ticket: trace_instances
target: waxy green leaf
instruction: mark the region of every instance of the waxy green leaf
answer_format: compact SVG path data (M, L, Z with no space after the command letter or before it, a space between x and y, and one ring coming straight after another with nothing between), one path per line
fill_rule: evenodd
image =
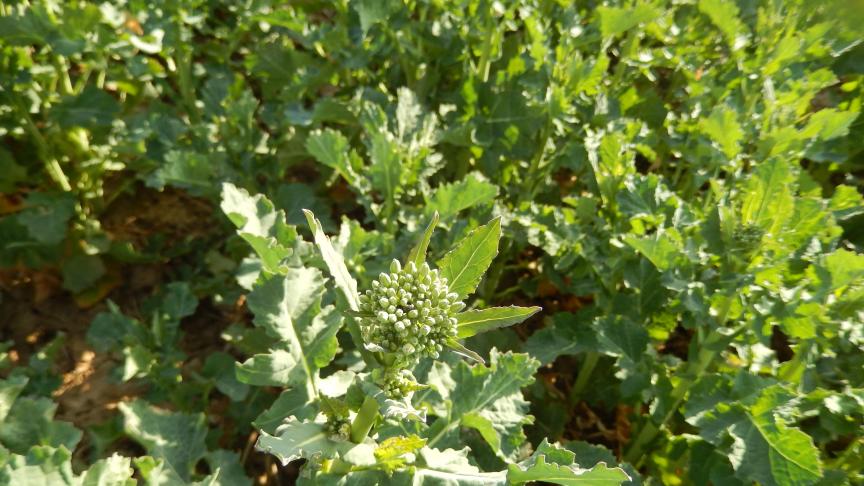
M478 310L465 311L456 315L459 338L466 338L480 333L499 328L506 327L519 323L541 310L540 307L523 307L512 306L508 307L495 307Z
M129 436L142 445L150 455L162 460L181 478L188 481L196 463L206 452L205 440L207 432L204 414L188 414L168 411L154 407L141 400L137 400L127 403L120 403L118 407L123 416L124 429Z
M456 244L454 248L441 259L437 263L441 276L447 278L450 291L457 293L462 300L474 291L494 258L497 254L499 241L501 236L501 226L500 218L496 218L489 223L477 228Z
M420 239L409 253L405 263L414 262L418 267L424 263L426 259L426 253L433 233L439 221L439 214L436 210L432 215L430 221Z

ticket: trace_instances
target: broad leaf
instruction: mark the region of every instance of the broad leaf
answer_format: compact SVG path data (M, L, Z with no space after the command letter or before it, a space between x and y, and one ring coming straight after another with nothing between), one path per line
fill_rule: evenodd
M597 465L590 469L582 469L577 466L560 465L553 463L547 463L545 455L538 455L530 466L523 469L514 464L510 465L507 480L513 484L520 484L533 481L537 481L568 486L582 485L589 486L617 486L631 479L621 468L610 468L603 463Z
M350 148L348 141L343 134L335 130L328 128L324 130L316 130L311 133L307 139L306 144L306 150L319 162L333 169L351 185L358 186L358 176L353 167L349 156Z
M453 183L439 185L431 195L426 197L426 213L428 214L434 210L438 211L442 219L447 220L463 210L474 206L492 203L499 192L497 186L486 181L476 174L472 173L463 179Z
M115 454L105 459L97 461L80 475L74 474L72 467L71 454L65 447L53 448L41 446L35 446L24 456L14 456L6 467L0 467L0 483L14 485L76 486L134 486L137 482L132 478L133 473L129 459Z
M5 380L0 380L0 424L2 424L7 416L18 396L28 383L28 378L21 376L13 376Z
M519 448L524 444L525 436L522 430L523 425L531 423L532 419L527 413L528 405L521 394L521 388L531 383L539 362L524 354L501 353L493 349L490 355L490 363L488 367L480 365L470 366L461 361L451 372L452 390L442 390L452 403L451 422L436 423L428 430L431 435L429 445L434 446L443 436L443 430L452 429L457 425L476 427L495 453L505 460L513 460L518 454ZM467 424L461 422L465 416L470 417Z
M64 447L72 451L80 440L83 433L69 423L54 420L58 405L48 398L27 396L17 398L9 409L4 420L0 424L0 445L4 446L14 453L24 454L34 445L54 447ZM15 379L11 379L13 389L7 389L7 393L14 392Z
M255 324L262 327L271 335L280 340L271 353L254 356L237 368L238 379L249 384L282 386L293 385L309 386L312 397L316 395L315 386L319 369L327 365L333 358L337 349L336 334L343 321L333 306L321 307L321 301L324 291L324 280L318 268L292 268L285 276L277 275L257 286L249 296L248 304L255 316Z
M282 261L292 253L292 247L297 237L296 230L285 223L285 216L281 209L277 211L269 200L262 195L250 196L248 192L229 183L225 183L222 187L222 199L221 206L222 210L238 229L238 234L251 245L260 258L264 269L271 273L285 273L281 267Z
M775 159L759 165L749 180L742 205L741 216L743 224L755 224L774 234L790 216L794 207L794 199L789 186L793 179L793 175L787 162Z
M154 407L140 400L127 403L120 403L118 407L124 417L124 429L129 436L143 446L151 456L164 460L183 480L188 480L192 473L196 462L203 457L206 452L205 439L208 432L203 414L188 414L168 411Z
M664 271L670 269L681 256L682 254L675 240L665 233L658 233L652 236L642 237L628 236L623 239L626 243L641 253L656 266L659 270Z
M623 8L600 6L597 10L597 15L599 20L601 33L604 38L612 37L624 32L642 23L652 21L662 14L662 11L649 4L639 4L631 8Z
M312 422L302 422L291 416L277 430L273 436L263 431L256 444L258 450L272 454L278 458L283 465L300 458L315 459L332 458L346 454L354 447L369 446L355 444L343 441L330 440L323 424Z
M64 98L61 102L53 107L51 115L60 126L67 128L77 126L87 128L103 128L110 127L120 110L120 106L116 99L104 91L89 84L81 94Z

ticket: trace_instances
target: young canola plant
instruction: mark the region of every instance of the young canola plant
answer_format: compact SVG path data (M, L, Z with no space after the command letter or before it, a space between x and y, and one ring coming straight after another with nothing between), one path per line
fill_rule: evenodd
M255 422L261 431L256 447L285 463L305 458L300 484L472 484L497 485L544 481L567 485L577 480L586 484L619 484L630 479L622 469L607 467L605 463L580 464L574 453L545 441L532 453L521 428L532 421L520 389L532 382L539 362L525 354L491 350L489 363L459 341L470 336L519 323L539 311L539 307L492 307L483 309L467 308L465 300L475 291L497 252L502 229L498 218L473 230L432 266L425 258L438 218L437 212L404 260L393 260L361 293L340 253L309 210L305 214L320 255L336 286L335 305L320 306L326 290L313 253L267 199L226 184L223 189L223 209L263 259L279 253L284 259L264 265L248 299L257 324L281 339L268 351L238 365L238 378L253 385L284 385L288 390ZM340 350L336 336L343 323L352 339Z

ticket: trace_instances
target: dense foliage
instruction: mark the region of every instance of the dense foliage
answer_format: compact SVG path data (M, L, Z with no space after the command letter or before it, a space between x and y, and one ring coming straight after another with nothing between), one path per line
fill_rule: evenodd
M5 0L0 9L0 484L278 484L296 480L303 484L683 484L839 485L864 483L864 119L864 7L859 0L370 1L183 0L161 1ZM73 398L102 383L110 390L81 404ZM96 420L76 419L75 407L97 410ZM87 369L102 362L111 372Z

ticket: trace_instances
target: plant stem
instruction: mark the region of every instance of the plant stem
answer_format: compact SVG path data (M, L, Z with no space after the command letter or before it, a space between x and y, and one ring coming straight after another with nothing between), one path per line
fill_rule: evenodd
M450 431L460 426L462 421L458 418L457 418L449 423L438 432L433 438L428 441L427 446L432 447L436 443Z
M68 192L72 190L69 180L63 171L57 159L53 156L51 148L26 110L22 110L26 128L36 146L38 154L43 161L46 171L51 179L64 191Z
M486 33L481 50L481 56L478 65L477 72L480 78L484 83L488 81L490 66L490 60L493 40L496 35L496 29L493 21L489 21L486 25Z
M545 149L551 134L551 119L547 113L546 123L545 123L540 136L540 142L534 156L531 161L525 185L523 189L526 201L533 199L536 187L542 178L540 171L540 167L543 160Z
M187 46L178 48L176 63L178 76L178 83L184 105L186 105L190 121L194 123L199 123L201 119L196 102L195 94L192 85L192 58L191 51Z
M358 444L363 442L377 419L378 413L378 403L374 398L367 396L360 408L351 425L350 437L351 441Z
M656 413L646 421L636 438L624 456L624 460L639 468L644 458L644 447L652 442L660 431L675 414L681 405L689 390L707 370L719 354L719 343L729 338L713 330L713 332L709 332L700 344L698 353L695 359L689 362L670 394L671 405L662 416ZM717 321L719 325L725 323L731 304L732 299L728 296L718 316ZM742 331L743 327L734 332L733 336Z
M689 364L679 381L673 389L670 395L672 404L662 417L652 417L647 421L625 455L625 460L638 467L644 458L644 447L652 442L662 428L673 416L682 403L689 389L705 371L717 355L717 351L701 349L697 360ZM660 418L659 422L653 419Z
M69 74L69 70L64 57L58 55L53 57L53 63L61 83L61 92L65 95L70 95L74 93L74 89Z
M571 390L571 398L577 397L581 394L588 382L599 360L600 356L599 352L588 352L577 376L576 382Z

